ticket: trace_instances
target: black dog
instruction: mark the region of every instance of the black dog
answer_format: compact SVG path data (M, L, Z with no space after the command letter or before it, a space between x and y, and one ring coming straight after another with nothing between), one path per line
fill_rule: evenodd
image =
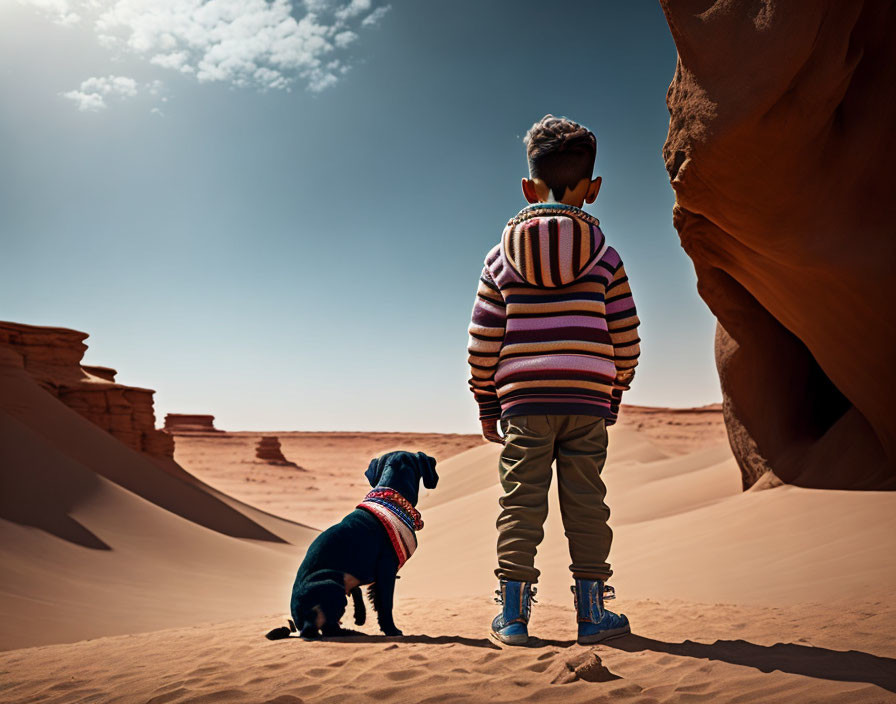
M415 508L421 479L425 488L434 489L438 481L435 459L421 452L415 453L401 451L386 454L371 461L365 475L373 489L362 504L337 524L327 529L312 542L299 568L293 587L290 608L293 621L304 638L341 635L345 633L339 624L347 605L347 594L351 593L354 603L354 619L357 626L364 623L367 615L359 586L371 584L368 593L377 612L379 627L388 636L403 635L393 621L393 598L397 571L416 546L413 526L423 527ZM275 634L286 629L275 629L268 637L282 637L289 633Z

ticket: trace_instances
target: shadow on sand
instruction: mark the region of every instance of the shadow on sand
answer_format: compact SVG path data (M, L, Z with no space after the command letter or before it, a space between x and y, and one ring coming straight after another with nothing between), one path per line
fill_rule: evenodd
M686 641L679 643L670 643L632 634L608 641L602 645L629 652L651 651L696 658L720 661L755 668L763 672L778 671L821 679L848 682L860 682L872 684L892 692L896 692L896 660L859 651L837 651L819 647L780 643L770 646L757 645L743 640L721 640L708 644Z
M896 693L896 660L859 651L837 651L819 647L780 643L770 646L757 645L743 640L720 640L710 644L688 641L672 643L632 634L607 641L598 645L628 652L650 651L680 656L719 661L753 668L766 673L776 671L835 681L868 683ZM330 643L412 643L432 645L458 644L464 646L498 650L503 648L487 638L471 638L455 635L430 636L425 635L383 636L349 631L344 636L320 639ZM567 648L577 645L574 640L539 639L534 637L523 647L534 648L550 647Z
M472 647L501 650L499 646L486 638L477 639L454 635L432 636L415 634L398 636L372 635L348 630L345 635L334 637L322 637L317 641L331 643L412 643L434 645L457 644ZM292 636L293 639L299 636Z

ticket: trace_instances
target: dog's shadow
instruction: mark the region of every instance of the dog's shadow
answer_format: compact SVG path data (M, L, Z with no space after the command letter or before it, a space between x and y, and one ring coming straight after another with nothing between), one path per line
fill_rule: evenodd
M324 636L312 639L300 638L307 642L343 643L347 644L372 643L419 644L434 645L457 644L472 647L501 650L499 646L486 638L472 638L455 635L432 636L421 634L407 634L399 636L374 635L355 631L346 630L341 636ZM291 639L299 639L298 635L292 635Z

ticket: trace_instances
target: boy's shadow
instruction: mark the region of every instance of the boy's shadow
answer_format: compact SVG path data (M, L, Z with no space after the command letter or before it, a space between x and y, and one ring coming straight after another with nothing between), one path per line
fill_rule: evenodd
M859 651L837 651L819 647L785 643L780 643L770 646L757 645L743 640L719 640L711 644L693 642L669 643L633 634L606 641L603 645L628 652L651 651L683 656L720 661L755 668L763 672L779 671L821 679L848 682L862 682L872 684L896 693L896 660Z

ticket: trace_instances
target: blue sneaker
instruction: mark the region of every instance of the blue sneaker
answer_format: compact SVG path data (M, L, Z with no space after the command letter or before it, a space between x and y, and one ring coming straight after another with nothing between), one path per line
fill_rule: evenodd
M531 604L536 591L529 582L502 580L500 582L500 590L496 591L496 602L503 605L502 611L492 622L490 635L499 642L510 645L522 645L528 642L529 637L527 626L531 611Z
M612 587L605 587L604 582L600 580L575 579L575 586L571 588L575 596L578 626L578 632L577 643L582 644L592 644L611 638L627 634L631 632L629 621L625 615L615 613L604 608L604 600L615 598L615 593Z

